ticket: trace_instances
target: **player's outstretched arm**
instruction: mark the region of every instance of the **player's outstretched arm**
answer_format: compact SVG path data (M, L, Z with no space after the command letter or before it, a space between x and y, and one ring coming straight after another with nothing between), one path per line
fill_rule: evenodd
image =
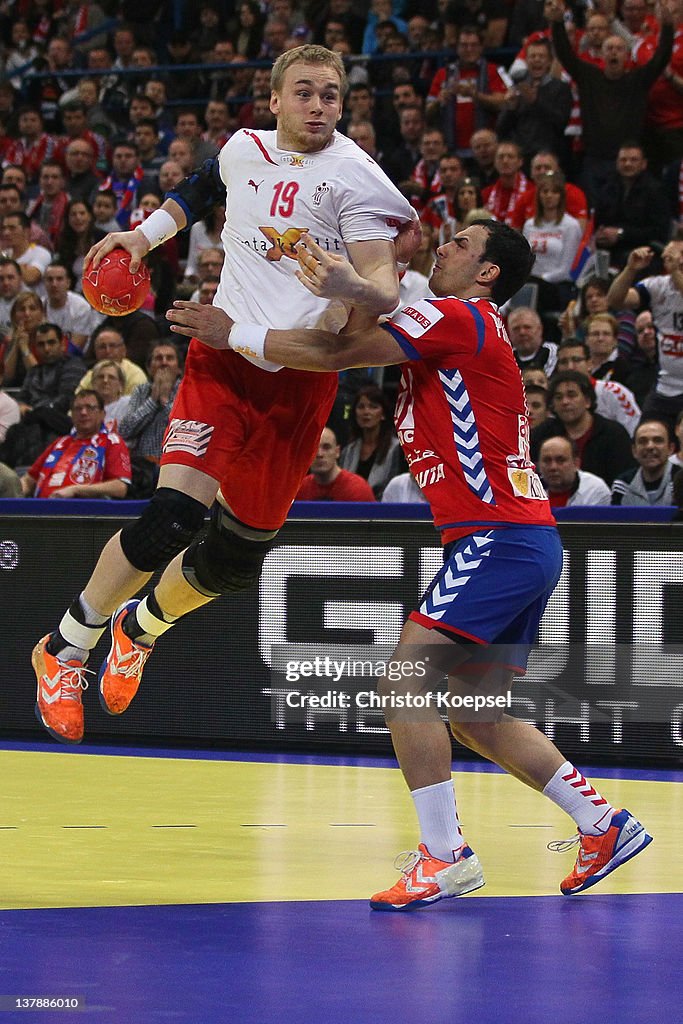
M407 361L407 357L400 346L389 332L377 326L344 335L318 330L273 330L259 325L235 324L228 315L217 307L178 299L166 315L172 332L195 338L216 349L231 348L241 354L292 368L319 372L332 371L355 367L393 365Z
M102 258L116 248L123 248L131 254L130 269L132 273L136 272L142 259L154 246L171 237L186 226L186 215L181 206L173 199L165 199L160 209L154 212L145 223L145 231L140 226L134 230L110 233L92 247L86 255L84 263L85 268L91 263L96 269ZM152 218L158 214L165 215L165 219L156 218L162 222L162 236L158 240L153 236L156 222L152 223ZM152 233L152 240L150 240L150 226Z
M223 310L216 306L185 300L176 300L166 314L166 318L171 324L170 329L172 333L183 335L190 338L195 337L211 348L226 350L230 347L228 339L231 328L234 322Z
M122 247L131 253L130 269L133 273L137 271L140 261L147 253L205 214L214 204L225 200L226 190L221 178L218 157L209 159L174 186L167 195L161 207L133 231L111 233L90 249L85 258L86 267L91 261L97 267L103 256L115 248Z

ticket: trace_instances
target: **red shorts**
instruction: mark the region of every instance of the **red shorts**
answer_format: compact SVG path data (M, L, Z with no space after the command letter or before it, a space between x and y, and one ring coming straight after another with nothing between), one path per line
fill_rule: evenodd
M161 465L185 465L204 472L219 482L221 493L237 518L252 527L269 530L279 529L284 522L301 483L315 457L321 433L327 421L337 391L337 374L284 369L274 374L260 369L230 349L217 351L192 338L188 352L184 375L171 412L163 446Z

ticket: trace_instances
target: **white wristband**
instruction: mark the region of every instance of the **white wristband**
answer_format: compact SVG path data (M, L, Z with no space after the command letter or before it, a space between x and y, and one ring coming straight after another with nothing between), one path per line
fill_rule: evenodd
M244 356L264 360L264 354L265 342L268 328L260 325L235 323L229 332L228 343L230 348Z
M168 211L161 209L157 209L146 219L141 224L137 226L137 230L141 231L148 241L152 250L167 240L175 236L178 231L178 227L174 218Z

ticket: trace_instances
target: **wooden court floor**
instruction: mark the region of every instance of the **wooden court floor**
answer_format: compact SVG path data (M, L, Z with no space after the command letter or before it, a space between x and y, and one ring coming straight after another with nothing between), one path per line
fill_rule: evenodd
M524 1021L576 1024L597 1011L605 1022L680 1021L678 966L682 937L681 773L595 771L590 774L610 801L638 815L656 840L647 850L585 895L565 899L557 890L575 855L549 853L547 842L572 835L572 822L548 801L502 773L456 764L455 780L465 836L483 863L487 885L476 893L409 915L382 915L368 911L367 896L394 881L393 857L417 843L413 810L399 771L387 761L347 763L328 758L84 750L4 744L0 752L3 787L0 821L3 884L0 888L0 1022L27 1016L7 1001L20 996L80 997L83 1011L44 1010L42 1021L211 1024L216 1021L387 1024L414 1021L513 1024Z

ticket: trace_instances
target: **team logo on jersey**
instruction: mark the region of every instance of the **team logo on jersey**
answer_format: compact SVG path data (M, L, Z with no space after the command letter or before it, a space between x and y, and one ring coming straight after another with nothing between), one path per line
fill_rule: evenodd
M312 197L313 204L317 207L319 207L325 195L331 191L330 186L325 182L323 182L317 185Z
M283 256L294 260L297 258L296 247L302 236L308 229L304 228L300 229L291 227L282 232L272 227L260 225L259 229L271 243L271 248L266 251L266 258L270 261L280 261Z
M294 168L303 168L313 165L313 159L297 154L288 154L280 157L280 162L288 165Z
M393 324L412 338L419 338L443 318L443 314L438 308L428 301L423 300L413 305L405 306L396 316L393 320Z

